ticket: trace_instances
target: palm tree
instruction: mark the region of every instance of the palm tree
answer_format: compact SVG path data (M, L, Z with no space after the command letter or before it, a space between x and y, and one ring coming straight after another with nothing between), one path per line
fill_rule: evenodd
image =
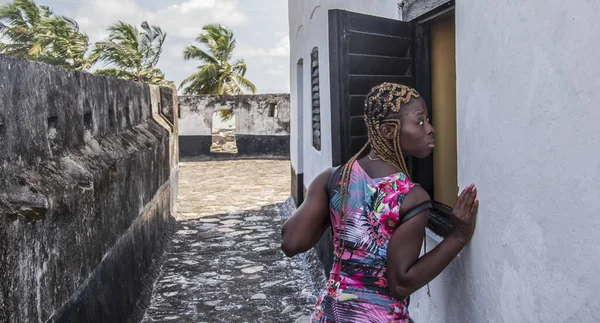
M101 42L97 42L92 55L105 63L108 68L98 70L94 73L102 75L113 76L128 80L166 86L175 87L174 83L165 79L164 73L160 69L156 67L162 52L162 47L167 35L159 26L150 26L146 21L141 24L141 31L135 26L120 21L109 28L110 33L108 39Z
M39 6L32 0L15 0L14 2L6 4L0 6L0 38L6 42L0 42L0 53L6 54L26 59L38 61L73 69L84 70L89 69L93 63L86 55L90 43L87 35L79 31L79 26L74 20L61 16L55 16L48 6Z
M89 39L86 34L79 32L78 24L72 19L65 17L58 17L47 21L40 27L41 33L37 36L38 41L30 51L30 53L36 53L38 48L42 49L45 47L49 48L45 54L39 60L55 65L78 70L89 70L96 60L90 56L85 56L89 48Z
M198 59L204 63L198 67L198 71L185 79L179 87L184 87L183 92L188 95L217 94L234 95L243 94L243 88L256 94L256 88L254 84L244 77L247 69L245 62L241 58L232 63L228 63L232 58L236 43L234 36L232 31L224 26L211 24L203 27L204 32L197 37L196 41L206 46L208 51L203 50L194 45L188 46L184 51L185 60Z
M0 33L1 39L8 41L8 43L0 43L0 52L17 57L28 59L34 59L34 55L29 54L30 50L34 45L36 34L43 19L48 19L52 13L48 7L38 7L32 0L17 0L11 3L4 4L0 6Z

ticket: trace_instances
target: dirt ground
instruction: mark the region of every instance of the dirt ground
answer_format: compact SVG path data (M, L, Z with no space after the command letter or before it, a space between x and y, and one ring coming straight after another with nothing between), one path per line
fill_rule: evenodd
M256 210L263 206L286 201L290 195L290 162L283 160L230 160L224 161L189 162L180 164L178 208L177 220L194 219L219 214L244 210Z

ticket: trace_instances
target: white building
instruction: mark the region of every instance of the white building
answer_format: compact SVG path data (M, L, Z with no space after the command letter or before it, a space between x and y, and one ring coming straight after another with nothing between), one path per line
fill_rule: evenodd
M383 81L393 81L416 86L428 103L437 132L438 144L432 158L412 162L413 175L439 203L431 222L432 230L444 235L446 209L443 205L452 205L458 191L472 182L478 185L481 204L476 233L471 243L461 254L431 285L431 299L422 289L413 296L409 310L416 322L600 322L600 300L595 293L600 287L600 215L600 135L600 63L597 56L600 51L600 2L588 0L574 2L533 0L527 1L453 1L329 0L289 1L291 53L291 151L294 196L300 203L303 198L303 189L325 168L343 163L359 149L366 138L362 118L363 97L371 87ZM429 230L428 249L440 240Z

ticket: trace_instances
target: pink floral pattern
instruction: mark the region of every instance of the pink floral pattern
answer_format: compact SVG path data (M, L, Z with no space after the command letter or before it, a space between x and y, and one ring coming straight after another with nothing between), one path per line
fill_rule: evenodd
M343 237L345 242L341 263L334 262L328 285L315 306L315 310L311 318L312 322L410 322L406 301L398 301L389 294L386 267L387 247L391 236L400 223L399 212L403 199L415 185L402 172L387 177L372 179L364 171L356 161L352 167L349 190L348 202L345 209L347 220ZM333 230L334 249L337 253L340 242L339 183L332 188L330 211Z

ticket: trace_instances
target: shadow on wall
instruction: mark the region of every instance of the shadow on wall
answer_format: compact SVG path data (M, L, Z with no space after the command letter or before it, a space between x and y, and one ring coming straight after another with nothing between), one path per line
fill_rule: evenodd
M290 107L288 94L267 94L261 95L221 96L214 95L198 96L183 96L179 98L181 113L179 123L179 136L180 158L185 159L227 159L250 158L289 158Z

